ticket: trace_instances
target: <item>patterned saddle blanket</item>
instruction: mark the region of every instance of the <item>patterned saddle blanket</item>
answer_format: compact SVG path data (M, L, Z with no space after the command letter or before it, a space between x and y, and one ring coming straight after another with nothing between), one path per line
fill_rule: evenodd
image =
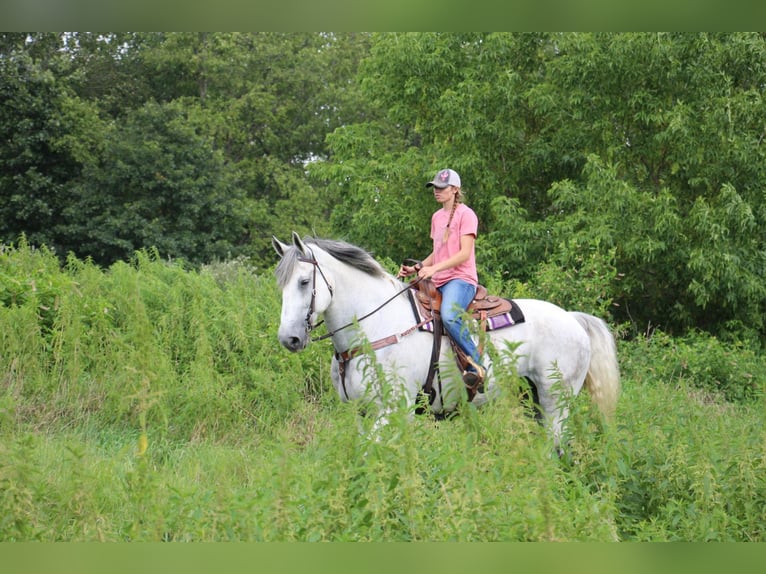
M523 312L515 302L509 299L489 295L485 286L479 285L474 299L468 307L468 311L476 321L480 322L482 329L488 331L506 328L525 321ZM434 332L433 314L440 311L441 301L441 294L430 280L420 282L417 288L409 291L410 299L417 324L421 324L420 330Z

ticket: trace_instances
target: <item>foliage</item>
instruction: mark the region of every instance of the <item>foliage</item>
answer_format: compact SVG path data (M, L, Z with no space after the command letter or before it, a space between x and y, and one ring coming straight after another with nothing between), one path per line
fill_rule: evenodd
M514 157L518 157L518 121L512 117L518 78L515 74L497 70L495 62L504 62L517 57L525 62L536 49L535 42L500 34L376 34L369 58L363 62L360 75L364 92L384 114L362 124L342 127L330 136L331 165L312 165L314 174L342 187L344 200L339 207L343 227L349 239L363 244L377 253L397 259L423 256L429 251L426 215L433 210L433 198L423 187L436 170L448 165L460 172L468 202L477 212L482 223L489 220L489 207L493 198L507 190Z
M764 331L763 303L766 298L766 283L763 278L766 267L766 255L760 235L759 219L753 211L752 206L729 184L721 189L720 193L709 201L701 197L696 200L688 216L692 222L691 239L693 246L690 250L688 264L692 279L688 289L698 307L704 310L710 318L697 317L696 325L701 328L709 328L711 323L747 317L746 323L750 329Z
M289 410L308 398L314 401L325 376L313 368L304 373L298 361L281 353L275 338L270 336L278 316L266 310L278 306L275 286L269 277L258 278L249 266L241 266L221 284L214 266L196 273L158 259L156 253L138 252L131 263L117 263L106 271L70 256L66 267L60 271L54 254L22 246L5 250L0 261L2 341L1 364L3 387L11 408L0 420L5 429L32 418L40 427L84 423L95 429L136 425L161 432L172 440L229 436L241 425L262 427L267 435L273 413L255 408L261 402ZM291 379L296 367L307 388L284 384L277 372ZM329 362L318 361L318 370ZM230 415L221 416L221 408Z
M0 106L0 216L0 241L15 241L23 232L34 245L49 245L64 259L69 251L106 266L115 261L129 259L133 250L157 248L161 254L200 264L244 253L268 261L271 233L283 235L291 231L327 233L331 198L320 185L306 181L305 164L326 156L325 133L365 115L367 107L360 99L352 77L369 40L367 34L273 33L32 33L0 36L0 68L3 96Z
M766 217L763 88L766 83L766 36L758 33L172 33L0 33L0 216L0 241L14 242L23 234L34 246L48 245L63 261L69 252L106 266L144 248L198 265L245 254L263 268L271 264L270 236L286 237L292 231L345 238L393 261L424 256L430 249L427 226L435 202L422 184L447 164L461 173L468 202L479 216L478 258L481 277L507 294L528 293L603 312L636 336L652 324L676 335L698 328L722 337L764 339L766 243L760 222ZM555 286L557 269L568 280Z
M696 326L723 335L736 320L746 330L763 334L766 242L756 223L764 214L763 86L766 80L763 34L546 34L412 33L376 35L370 56L359 71L363 88L385 116L337 130L329 139L332 152L328 165L318 165L314 171L342 190L344 199L336 223L350 239L393 259L427 252L427 214L435 207L428 193L412 196L407 190L423 184L435 169L448 165L460 171L471 204L481 219L477 256L486 276L529 283L529 290L537 289L536 278L557 267L573 281L566 290L592 296L565 300L591 308L608 309L615 322L630 322L635 335L651 323L679 333ZM573 251L592 254L617 272L600 279L606 289L593 289L586 273L582 284L571 274L581 263Z
M82 127L77 115L84 121L95 119L90 106L78 104L65 80L60 79L54 71L41 66L27 54L21 53L8 57L0 57L0 154L0 240L11 241L24 233L29 241L37 245L44 243L55 244L50 232L62 224L60 215L70 200L69 183L80 176L82 158L76 147L84 148L90 139L87 131L97 126Z
M62 212L72 220L82 222L71 231L74 254L91 256L97 263L106 265L113 261L129 259L133 252L145 246L153 246L165 257L183 258L196 264L238 254L250 220L247 198L227 172L225 157L215 148L212 137L205 135L210 118L204 109L175 102L164 105L149 103L128 114L120 126L112 130L105 139L104 151L97 164L88 164L82 183L76 187L76 197Z
M23 243L0 251L0 540L15 541L763 541L766 460L763 449L765 370L757 355L742 344L724 343L704 333L677 340L661 332L619 345L624 390L613 426L604 424L585 399L573 401L567 455L560 460L519 394L521 383L512 373L498 373L502 396L479 411L465 403L458 416L442 421L396 413L388 427L369 439L371 420L361 418L356 406L341 403L328 380L330 348L317 342L297 356L277 346L279 299L271 272L259 276L245 258L192 270L144 251L105 270L71 256L62 268L53 253Z
M763 510L755 501L763 492L766 483L759 474L764 464L762 433L747 426L763 422L763 401L754 403L752 410L721 401L712 395L695 390L693 379L679 380L673 385L664 383L652 366L657 355L647 357L640 346L635 349L623 346L621 355L629 354L630 368L621 402L619 430L608 438L608 446L601 450L590 441L578 443L576 472L581 480L595 491L612 493L619 539L636 541L763 541Z
M647 368L653 377L668 384L694 387L713 396L736 402L754 402L766 394L766 379L761 365L762 359L750 346L741 342L724 342L715 337L703 332L692 332L683 337L672 338L661 331L655 330L649 336L638 339L632 351L636 354L636 360L642 364L650 363Z

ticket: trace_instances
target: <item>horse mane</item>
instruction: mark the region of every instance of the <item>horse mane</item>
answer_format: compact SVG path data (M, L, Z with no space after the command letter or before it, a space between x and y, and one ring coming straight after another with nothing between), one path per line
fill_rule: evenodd
M343 241L309 237L304 237L303 242L309 247L316 246L329 254L336 259L374 277L384 277L388 274L383 267L378 263L370 253L359 247ZM284 288L300 255L297 247L286 250L275 271L278 284L280 288Z

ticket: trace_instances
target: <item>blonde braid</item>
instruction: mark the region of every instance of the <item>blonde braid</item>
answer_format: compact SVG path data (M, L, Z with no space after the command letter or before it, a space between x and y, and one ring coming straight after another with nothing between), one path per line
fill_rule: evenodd
M448 239L450 231L450 226L454 216L458 204L462 202L463 195L459 187L457 189L451 210L448 222L445 229L443 236L442 243L446 243Z

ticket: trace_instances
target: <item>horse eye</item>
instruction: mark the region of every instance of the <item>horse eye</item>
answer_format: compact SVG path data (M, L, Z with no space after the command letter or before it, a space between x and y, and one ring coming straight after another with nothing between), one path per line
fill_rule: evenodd
M308 278L303 278L305 279L301 279L299 283L301 287L304 287L309 285L310 281Z

